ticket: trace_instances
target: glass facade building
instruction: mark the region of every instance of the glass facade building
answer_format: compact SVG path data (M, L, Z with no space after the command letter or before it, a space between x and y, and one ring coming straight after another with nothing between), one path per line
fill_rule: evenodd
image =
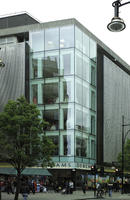
M130 92L129 88L130 82L130 66L125 62L75 19L68 19L44 23L40 23L26 14L24 19L22 15L15 17L16 21L10 21L10 17L3 20L8 22L5 26L1 27L0 38L0 58L5 63L5 67L0 70L0 87L1 91L0 96L0 112L9 99L16 99L23 94L29 102L36 104L41 114L41 118L48 122L44 130L44 134L50 138L56 145L55 151L52 157L55 165L51 170L54 176L60 179L66 177L74 177L75 181L81 179L81 175L85 175L90 172L91 167L95 162L99 167L105 163L111 163L117 160L117 156L121 149L121 126L122 114L130 120ZM26 17L28 19L29 25L24 22ZM0 19L0 25L4 22Z
M49 28L45 28L30 32L29 40L30 50L30 102L31 102L37 105L41 112L43 119L49 122L44 131L47 136L50 137L57 146L53 158L54 162L72 162L75 167L77 166L73 163L82 163L91 164L95 163L96 157L96 77L97 55L97 49L96 42L87 35L79 28L74 24L72 25L60 26Z

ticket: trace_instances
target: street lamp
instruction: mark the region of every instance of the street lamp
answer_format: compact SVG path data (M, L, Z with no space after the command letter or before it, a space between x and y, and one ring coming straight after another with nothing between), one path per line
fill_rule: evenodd
M130 1L123 3L121 3L121 0L116 0L118 1L114 1L112 4L112 5L114 8L114 16L111 21L107 26L108 30L114 32L119 32L125 29L126 27L125 22L124 24L123 18L122 20L119 16L119 7L123 6L130 3Z
M125 141L126 137L130 131L129 129L126 133L125 135L124 132L124 127L126 126L130 126L130 124L124 124L124 116L122 116L122 194L124 193L124 189L123 185L124 187L123 183L124 171L124 149Z

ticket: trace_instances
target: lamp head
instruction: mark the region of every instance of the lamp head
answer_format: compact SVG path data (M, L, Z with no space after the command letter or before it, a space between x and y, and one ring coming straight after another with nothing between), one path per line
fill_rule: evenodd
M5 65L0 58L0 66L1 68L5 67Z
M108 30L114 32L119 32L125 29L126 27L125 23L124 23L123 19L122 19L119 17L113 17L111 21L107 26Z

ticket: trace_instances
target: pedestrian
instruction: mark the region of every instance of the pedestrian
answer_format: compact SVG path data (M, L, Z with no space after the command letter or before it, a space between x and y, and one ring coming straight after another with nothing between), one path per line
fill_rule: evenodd
M112 183L108 183L108 191L109 197L112 197L112 193L113 185Z
M82 190L84 194L86 193L86 189L87 185L86 182L83 182L82 186Z
M70 194L73 194L74 184L72 180L70 180L69 183L69 188Z
M29 187L27 183L25 182L22 183L21 192L24 199L24 200L28 200L27 199L29 192Z

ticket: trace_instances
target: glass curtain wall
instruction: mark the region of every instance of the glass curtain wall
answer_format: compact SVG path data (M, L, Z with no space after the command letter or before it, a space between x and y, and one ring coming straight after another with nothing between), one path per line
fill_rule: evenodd
M42 30L30 32L30 101L37 105L41 112L41 115L48 123L45 128L45 134L52 139L52 140L57 146L53 156L53 161L69 162L80 162L89 163L95 161L96 137L96 43L91 39L76 26L74 25L69 25L67 26L43 29Z

